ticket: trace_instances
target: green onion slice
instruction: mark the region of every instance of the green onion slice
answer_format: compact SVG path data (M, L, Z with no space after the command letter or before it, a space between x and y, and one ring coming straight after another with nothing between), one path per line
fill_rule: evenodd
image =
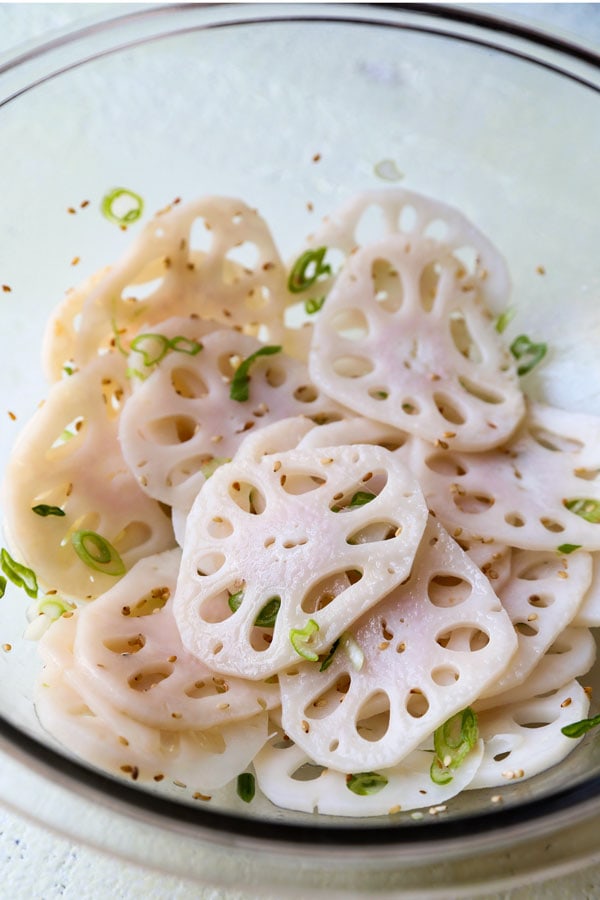
M255 620L254 625L261 627L274 627L275 623L281 604L281 598L278 596L272 596L259 612ZM228 597L228 606L234 614L240 607L243 600L243 588Z
M292 293L300 293L311 287L321 276L331 274L331 269L330 265L324 263L324 257L328 247L323 246L314 250L308 250L299 257L294 264L290 272L288 279L288 290Z
M243 402L249 400L249 383L250 379L249 370L255 360L260 357L273 355L281 352L282 346L272 345L263 347L258 350L249 356L239 365L234 374L230 388L230 398L239 402Z
M122 225L128 225L138 220L142 215L144 206L143 199L136 193L126 188L121 187L117 187L108 192L102 199L101 204L101 212L107 219L115 224ZM124 208L124 212L119 213L120 208Z
M527 374L539 363L546 354L547 350L547 344L543 343L533 343L527 335L519 335L510 346L510 351L517 360L525 360L517 368L517 374L520 376Z
M235 593L229 595L228 600L228 604L231 611L235 613L241 605L243 598L243 590L240 590Z
M7 584L7 579L2 576L0 576L0 599L4 596Z
M37 579L33 570L19 563L12 558L6 549L2 548L0 555L0 563L2 570L9 580L18 587L23 588L29 597L36 598L38 593L38 588Z
M362 773L346 775L346 785L349 790L358 795L363 796L375 794L382 790L388 783L387 777L379 773L373 772L364 772Z
M333 512L340 512L346 509L356 508L365 505L375 499L376 495L370 492L364 491L357 491L351 498L346 507L335 506L331 508Z
M563 505L570 511L587 521L593 524L600 524L600 501L588 498L573 498L575 499L563 500Z
M277 616L281 606L281 599L279 596L275 596L270 598L260 611L255 620L255 625L261 627L274 627Z
M310 298L306 300L304 304L305 312L309 315L313 315L320 311L325 301L325 296L318 298Z
M495 330L500 334L504 332L515 316L517 311L515 306L509 306L503 313L499 315L495 322Z
M89 567L113 576L119 576L125 573L125 566L116 549L104 538L96 532L88 530L74 531L71 537L71 542L80 559Z
M478 727L476 713L468 707L455 715L434 731L434 747L435 755L430 768L430 776L433 782L440 785L448 784L453 778L455 771L463 762L478 740Z
M340 637L333 642L329 651L323 660L320 666L319 671L323 672L327 670L330 666L333 660L335 653L339 646L340 642Z
M561 733L566 736L572 738L577 738L581 737L600 724L600 715L594 716L596 717L581 720L567 725L561 728Z
M255 795L255 778L253 774L248 772L238 774L237 781L237 794L244 802L249 803L251 802Z
M309 646L311 639L319 630L319 624L310 618L304 628L300 629L291 629L289 637L295 651L302 657L307 660L315 662L318 661L318 654L311 650Z
M138 352L142 355L144 365L149 367L158 364L166 355L170 346L170 340L161 334L149 333L144 333L136 336L130 345L131 350Z
M557 551L562 554L569 554L581 548L582 545L578 545L566 543L557 547Z
M176 336L169 341L169 348L176 352L184 353L191 356L195 356L203 349L203 345L199 341L182 336Z
M56 595L47 594L40 598L35 606L37 613L48 616L51 620L56 620L66 613L72 611L76 608L75 605Z
M43 504L39 504L33 507L32 506L32 511L38 515L43 517L52 516L63 517L66 515L63 509L59 507L50 505Z

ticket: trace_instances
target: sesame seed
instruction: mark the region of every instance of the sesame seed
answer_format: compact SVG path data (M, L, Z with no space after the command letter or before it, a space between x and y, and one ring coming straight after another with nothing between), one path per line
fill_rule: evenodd
M7 293L12 291L12 288L7 284L3 284L2 286L2 290Z

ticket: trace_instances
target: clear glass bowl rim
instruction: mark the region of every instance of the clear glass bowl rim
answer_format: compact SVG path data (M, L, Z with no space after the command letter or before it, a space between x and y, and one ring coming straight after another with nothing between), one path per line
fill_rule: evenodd
M467 43L509 55L558 74L600 94L600 53L559 36L473 9L435 4L207 4L189 3L144 7L102 20L28 47L0 63L0 108L43 83L75 68L126 48L193 31L271 23L318 22L396 28ZM535 826L546 832L565 825L576 811L579 820L600 810L600 776L596 776L551 795L450 820L428 817L425 827L417 822L393 828L390 824L362 826L355 819L347 825L309 825L257 819L176 802L137 789L61 755L19 729L0 714L0 744L8 754L61 781L67 788L80 789L124 813L145 813L161 825L189 828L199 835L232 834L259 843L302 846L307 849L373 850L380 848L456 845L468 838L472 849L499 834L511 833L513 839ZM147 27L150 22L164 27Z

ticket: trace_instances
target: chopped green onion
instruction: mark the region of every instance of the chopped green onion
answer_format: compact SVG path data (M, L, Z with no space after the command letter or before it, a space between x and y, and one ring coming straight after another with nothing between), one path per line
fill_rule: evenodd
M243 590L239 590L238 592L229 595L228 603L230 610L234 613L238 610L241 605L243 598Z
M254 625L261 627L274 627L275 623L281 604L281 598L278 596L271 597L259 612L255 620ZM243 600L243 588L237 592L228 596L228 606L234 614L240 607Z
M260 627L274 627L277 616L281 606L281 599L279 596L275 596L270 598L258 614L254 624Z
M495 324L495 329L499 334L503 333L516 315L516 307L510 306L501 314L497 317Z
M255 795L255 778L253 774L248 772L238 774L237 781L237 794L244 802L249 803L251 802Z
M225 457L214 457L200 466L200 470L206 479L212 476L217 469L226 463L231 462L231 458Z
M562 554L569 554L581 548L582 545L578 545L565 543L557 547L557 551Z
M182 336L176 336L169 341L169 348L175 352L180 352L191 356L195 356L203 349L203 345L199 341Z
M131 350L142 354L144 366L149 366L155 365L165 357L169 349L170 341L163 334L147 333L136 336L130 345Z
M364 663L364 654L360 646L353 636L350 633L346 632L340 636L340 642L342 649L346 652L355 671L360 671Z
M39 504L33 507L32 506L32 511L38 515L43 517L52 516L65 517L65 511L59 507L43 504Z
M517 367L517 374L520 376L527 374L540 362L547 352L547 344L543 343L533 343L527 335L519 335L510 346L510 350L514 357L518 360L524 359L525 361Z
M346 785L349 790L358 795L363 796L375 794L382 790L388 783L387 777L379 773L373 772L365 772L363 773L346 775Z
M561 728L561 733L566 736L572 738L578 738L582 736L592 729L600 725L600 714L592 718L585 719L572 723Z
M261 348L249 356L239 365L234 374L230 388L230 398L239 402L243 402L249 400L249 380L250 382L249 370L251 366L257 358L264 356L269 356L281 352L282 346L266 346Z
M366 491L357 491L351 498L349 503L345 507L335 506L331 508L333 512L339 512L345 509L356 508L365 505L375 499L376 495Z
M2 570L9 580L18 587L23 588L28 595L33 598L37 598L38 590L37 578L33 570L15 561L10 555L6 549L2 548L0 556L0 563Z
M315 662L318 661L318 655L314 651L310 650L309 646L311 639L319 630L319 624L310 618L303 629L291 629L289 637L295 651L302 657L307 660Z
M120 556L114 547L104 538L95 532L87 530L78 530L71 535L71 542L80 559L89 567L113 576L119 576L125 573L125 566Z
M463 762L478 740L478 727L476 713L469 707L453 716L434 731L434 745L435 755L430 768L430 777L433 782L440 785L448 784L453 779L455 771Z
M47 594L40 598L35 606L37 614L46 616L55 621L67 612L71 612L76 608L75 605L55 595Z
M304 304L305 312L309 315L313 315L320 311L324 303L326 298L324 296L320 298L310 298L306 300Z
M111 325L113 333L113 337L115 346L122 355L128 356L128 351L124 347L121 340L121 335L117 327L116 318L114 311L111 320ZM113 310L116 304L113 301Z
M7 584L7 579L2 576L0 576L0 599L4 596Z
M327 247L323 246L315 250L308 250L297 259L289 274L288 283L288 290L292 293L300 293L311 287L317 280L320 276L331 274L331 267L323 262ZM312 269L311 273L307 274L310 267Z
M568 500L563 500L563 505L570 511L587 521L594 524L600 523L600 501L588 498L575 498Z
M142 198L134 192L126 188L118 187L113 189L102 198L101 205L101 213L110 221L119 225L128 225L138 220L142 216L144 205ZM121 207L125 206L125 211L122 213L117 212L116 206Z
M340 639L338 637L333 643L328 653L323 660L320 667L319 671L323 672L327 670L331 664L333 660L336 651L340 643Z

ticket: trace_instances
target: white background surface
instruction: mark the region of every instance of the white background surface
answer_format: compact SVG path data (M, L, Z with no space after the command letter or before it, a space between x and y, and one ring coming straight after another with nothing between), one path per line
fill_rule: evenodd
M52 900L65 897L69 900L103 900L107 898L148 898L152 900L191 898L203 900L252 900L258 895L207 888L174 877L161 875L123 862L109 859L95 851L57 836L0 807L0 900ZM119 12L118 5L95 3L88 4L64 3L34 4L0 3L0 56L32 41L39 41L51 33L102 15L110 16ZM600 3L585 4L476 4L477 8L505 16L528 24L561 31L564 36L600 48ZM591 899L600 897L600 865L538 886L526 885L507 892L485 895L485 900L536 900ZM89 815L95 814L92 806Z

